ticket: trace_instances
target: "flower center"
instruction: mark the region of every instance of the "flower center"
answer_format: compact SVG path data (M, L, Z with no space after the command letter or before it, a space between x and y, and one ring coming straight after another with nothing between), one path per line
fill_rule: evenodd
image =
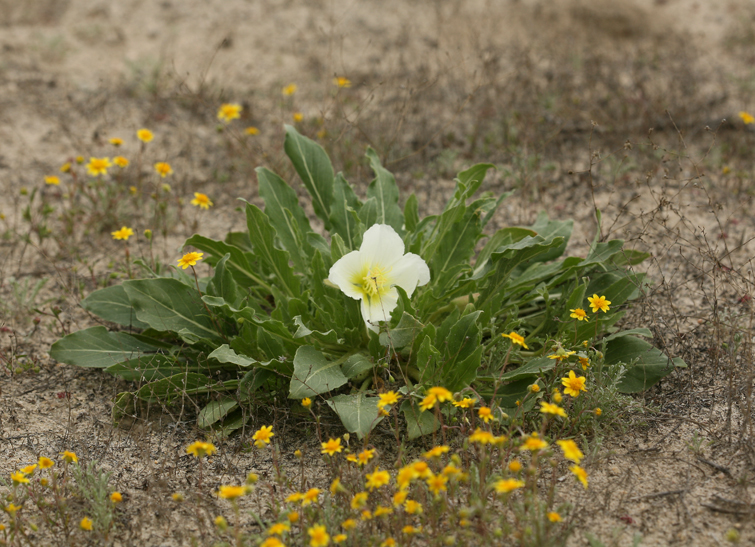
M374 266L368 270L366 275L363 278L362 288L365 293L373 297L383 294L388 287L388 274L391 268L385 269L378 266Z

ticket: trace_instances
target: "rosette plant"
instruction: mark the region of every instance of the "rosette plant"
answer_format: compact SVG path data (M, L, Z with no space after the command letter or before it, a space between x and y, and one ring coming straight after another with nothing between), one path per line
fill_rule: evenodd
M547 357L554 346L600 341L605 361L627 364L620 388L627 392L644 390L683 362L670 359L637 336L648 336L646 328L617 333L614 326L624 313L628 301L640 295L645 279L628 267L645 259L646 254L624 249L622 240L595 241L586 257L563 257L573 221L554 221L542 213L531 227L506 227L488 235L485 230L505 195L477 194L492 164L478 164L458 174L455 191L440 214L420 217L418 198L412 193L400 208L397 183L371 148L365 153L375 176L361 200L341 173L335 174L324 148L287 126L285 150L308 193L323 233L314 230L291 185L265 167L256 169L264 208L245 203L247 230L228 233L223 242L194 234L184 245L203 253L214 274L199 280L176 268L144 269L148 277L97 290L80 302L84 308L109 323L73 333L54 343L51 354L56 360L84 367L98 367L137 384L133 391L119 394L114 405L116 419L140 401L170 404L189 395L198 405L197 424L227 433L243 426L255 401L284 393L292 399L321 398L340 417L346 429L363 437L383 419L377 395L390 389L401 393L400 406L411 438L432 431L439 425L433 412L421 412L418 403L433 385L456 393L467 388L508 408L527 393L527 386L550 372L561 360ZM586 296L603 295L612 305L585 321L575 319L574 309L587 307Z

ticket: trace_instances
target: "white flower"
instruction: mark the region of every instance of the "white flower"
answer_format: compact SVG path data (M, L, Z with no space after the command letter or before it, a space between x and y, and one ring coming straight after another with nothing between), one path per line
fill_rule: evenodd
M349 253L338 260L330 269L328 281L338 286L347 296L361 301L361 313L368 329L378 332L378 322L388 320L398 301L398 292L395 287L400 286L410 297L417 286L426 285L430 279L430 271L424 260L418 255L411 253L404 254L405 247L401 238L390 225L375 224L365 232L360 249Z

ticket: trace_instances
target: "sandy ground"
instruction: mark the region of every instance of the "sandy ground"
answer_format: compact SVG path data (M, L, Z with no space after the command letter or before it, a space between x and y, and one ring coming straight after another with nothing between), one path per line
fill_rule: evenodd
M308 119L343 118L365 132L383 130L385 150L403 190L416 190L423 212L434 212L453 186L441 167L447 159L450 171L488 157L443 156L439 128L453 146L477 126L462 108L471 92L518 79L524 71L546 79L555 62L548 52L572 44L614 51L618 63L649 46L674 48L691 73L699 76L695 93L705 97L690 113L671 96L667 105L648 101L648 118L668 127L664 107L680 114L695 162L677 157L686 150L669 131L651 163L637 149L648 150L644 117L626 138L645 145L612 155L598 132L588 150L590 120L610 127L610 99L576 105L561 144L567 155L546 157L540 165L549 165L501 207L496 224L526 224L544 207L557 217L577 220L571 251L579 253L594 235L593 204L605 212L604 226L655 253L648 272L658 284L629 322L653 327L657 340L691 364L642 398L652 411L631 417L626 430L597 440L588 461L592 487L586 493L564 481L561 495L576 505L572 545L586 545L590 533L609 545L630 545L637 534L645 545L721 545L727 529L739 528L743 544L755 541L752 477L755 466L750 409L740 405L751 385L728 386L729 375L740 380L752 360L727 361L719 346L726 331L714 319L714 310L743 310L740 299L751 291L749 260L755 253L749 239L755 226L751 213L752 155L734 153L752 136L724 124L715 136L704 130L755 106L751 72L755 56L748 34L755 12L747 1L637 0L622 3L577 1L558 7L536 1L320 0L204 1L0 0L0 191L14 197L22 187L33 188L72 156L104 155L109 136L126 137L125 151L135 154L134 132L145 125L156 131L155 152L174 166L173 193L187 196L199 189L212 193L217 208L201 219L201 234L217 238L244 221L234 209L236 196L255 199L253 167L257 164L280 166L281 127L296 109ZM196 482L196 469L183 448L199 434L191 423L154 409L147 419L113 429L108 416L112 397L129 386L103 374L51 363L46 352L59 333L49 317L35 331L27 319L6 317L1 349L41 366L39 374L3 375L0 385L0 472L4 475L42 455L70 449L112 471L114 484L126 494L123 544L170 545L186 543L197 530L178 525L182 516L165 501L170 493ZM78 329L93 323L77 306L69 273L51 260L54 248L33 248L22 254L4 243L0 247L0 280L9 299L8 278L51 278L42 295L62 304L67 328ZM261 127L260 139L236 163L223 154L228 143L216 130L215 108L224 100L244 103L244 124ZM241 450L243 436L226 441L204 480L220 483L258 471L264 480L272 476L271 462ZM313 427L303 416L278 415L271 408L265 417L279 422L284 464L294 473L293 449L302 448L311 457L310 480L319 478ZM72 244L102 276L116 247L107 237L110 227L105 223L101 234L83 233ZM511 187L516 158L494 149L491 158L502 169L486 183L495 192ZM342 75L352 79L353 108L345 113L334 107L332 77ZM172 257L194 225L176 222L156 251ZM585 176L592 148L602 161L592 192ZM21 202L15 198L0 201L9 223L19 223ZM294 81L299 87L293 103L280 102L280 87ZM357 186L370 180L363 168L350 168ZM693 182L698 169L714 175ZM428 97L427 104L411 99L418 92ZM547 115L531 124L554 123ZM732 175L718 175L731 162ZM437 167L422 172L425 159Z

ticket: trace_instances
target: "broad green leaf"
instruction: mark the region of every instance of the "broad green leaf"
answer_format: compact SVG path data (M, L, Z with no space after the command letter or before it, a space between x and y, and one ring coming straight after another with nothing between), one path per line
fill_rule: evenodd
M497 168L492 164L487 164L481 163L473 166L464 171L458 173L456 180L458 184L454 198L459 203L463 203L475 194L483 182L488 170Z
M363 393L339 395L326 401L328 404L340 418L345 428L351 433L356 433L359 439L362 439L383 419L378 417L378 412L377 403L380 399L376 397L369 397Z
M226 265L230 270L237 282L243 287L261 287L269 292L270 286L261 274L259 266L256 264L252 253L243 251L239 248L224 242L214 240L198 235L194 235L185 241L184 246L192 246L208 254L206 261L213 266L228 253L230 257Z
M122 284L140 320L148 324L155 330L176 332L185 339L190 335L211 340L217 340L221 337L216 330L204 306L196 289L189 287L174 279L158 278L159 279L129 280Z
M90 368L104 368L136 358L145 353L152 353L156 351L156 347L139 340L124 332L109 332L104 326L97 326L71 333L52 344L50 356L57 361L73 365Z
M412 343L417 335L422 329L425 326L413 316L404 311L397 326L389 331L380 333L380 344L386 347L391 346L395 349L400 349Z
M261 363L254 359L239 354L230 348L228 344L222 344L209 354L207 358L212 358L221 363L230 363L241 367L258 366L264 366L268 363Z
M363 374L372 370L374 366L374 364L368 357L360 353L352 355L341 365L341 369L344 375L351 380L358 377Z
M375 178L370 184L367 190L367 198L375 198L377 207L377 217L375 223L391 225L399 235L403 235L404 231L404 217L403 213L398 205L399 194L397 185L393 174L383 167L376 153L372 148L368 147L366 155L375 174ZM371 224L364 223L368 229Z
M404 208L405 227L407 231L411 233L414 232L419 222L418 202L416 194L412 193L406 201Z
M421 411L416 401L407 398L401 405L401 411L404 415L407 425L407 431L409 439L412 440L424 435L430 434L439 429L441 424L436 418L433 411Z
M299 292L299 282L289 264L289 254L285 251L276 248L274 244L275 232L271 225L268 217L259 208L254 205L247 203L246 208L247 224L251 240L255 243L255 255L267 268L274 276L276 286L281 288L290 296L296 296Z
M126 293L122 285L115 285L110 287L104 288L93 292L81 301L82 308L108 321L124 326L142 329L148 328L149 325L138 320Z
M293 126L285 125L286 134L284 146L285 151L312 198L312 202L316 215L324 222L326 230L330 230L330 217L334 191L334 172L329 158L324 150L320 145L298 133Z
M636 393L648 389L677 368L687 368L686 363L680 358L671 359L658 349L654 347L649 343L633 336L622 336L607 342L605 354L605 362L609 364L625 363L629 369L619 384L619 391L626 393Z
M227 264L230 257L230 253L228 253L215 264L215 272L212 280L208 285L208 291L216 296L221 298L231 306L237 306L241 298L237 284Z
M546 357L533 358L525 364L517 368L500 375L499 379L503 381L518 381L524 378L530 378L541 375L543 373L552 370L557 362L555 359L550 359Z
M299 204L297 196L293 189L275 173L263 167L258 167L256 171L259 184L259 192L265 203L265 212L282 244L283 248L287 250L296 269L300 272L307 272L309 260L314 251L305 237L312 229L304 211Z
M616 309L625 302L633 299L637 297L642 287L645 274L632 274L628 272L620 271L618 272L608 272L600 275L591 280L586 290L586 296L593 296L594 294L603 295L611 302L610 309ZM585 309L589 307L589 302L585 301Z
M197 417L197 425L201 428L206 428L217 422L233 411L239 406L237 400L231 397L221 397L220 399L209 402L199 413Z
M170 376L186 371L188 365L176 362L175 357L159 353L145 355L109 366L104 370L107 372L128 381L151 381Z
M338 233L342 238L349 250L357 250L360 244L363 227L359 227L359 218L357 214L362 205L357 198L351 185L347 182L342 173L339 172L335 177L334 198L330 214L330 219L332 226L331 233Z
M547 213L541 211L536 221L530 228L546 241L549 241L556 238L561 238L561 245L553 248L548 252L531 259L543 262L555 259L562 255L570 238L573 227L573 220L559 221L549 219Z
M344 360L328 361L322 353L311 346L303 346L298 349L294 358L294 372L291 380L289 398L300 399L335 390L346 383L348 379L342 372L340 367Z
M340 339L337 333L333 328L326 332L315 331L308 328L304 323L300 315L298 315L293 319L294 324L298 327L297 331L294 335L295 339L306 338L309 342L333 346L337 346L343 343L343 339Z
M232 434L235 431L244 427L249 420L249 416L243 409L239 408L226 415L228 416L221 422L212 427L213 434L221 438L226 438Z
M204 393L208 393L213 386L213 381L204 374L196 373L180 373L145 385L135 392L135 396L140 399L150 402L162 402L167 403L175 399L189 394Z
M420 375L419 383L442 385L442 380L439 369L441 360L441 352L433 345L430 336L425 336L421 343L417 352L416 365Z
M379 206L377 198L373 197L369 197L364 203L360 209L358 217L363 227L368 228L379 222Z
M651 253L630 249L624 249L612 257L611 262L616 266L622 267L636 265L641 263L652 255Z
M462 317L453 325L446 340L444 356L439 368L441 385L453 392L458 391L470 384L475 378L481 361L482 349L480 344L482 332L478 323L482 311L475 311Z
M600 343L607 343L615 339L620 338L624 336L641 336L649 338L653 336L652 332L646 328L634 328L614 333L605 337L601 339Z
M585 262L590 263L601 263L606 261L621 251L623 244L623 240L612 240L607 242L598 243L594 245L586 257Z

